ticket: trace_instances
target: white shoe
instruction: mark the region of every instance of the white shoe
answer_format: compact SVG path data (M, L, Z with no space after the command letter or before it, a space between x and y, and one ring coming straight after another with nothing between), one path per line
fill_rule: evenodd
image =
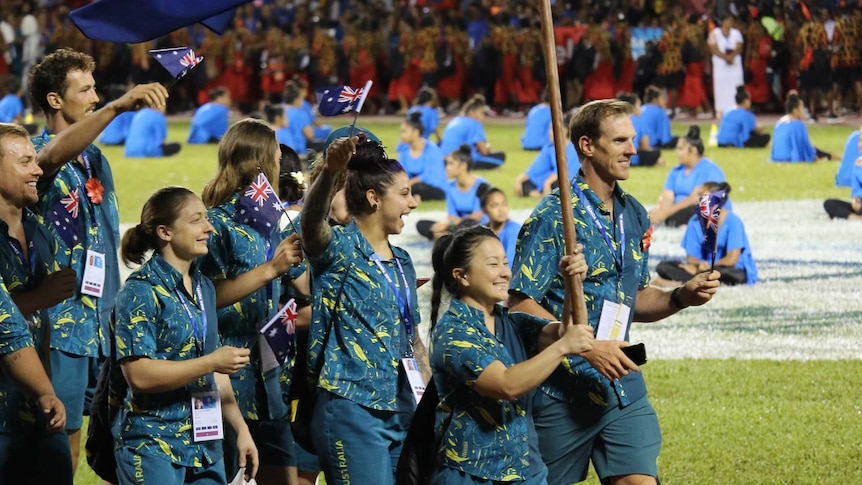
M699 120L705 120L712 119L713 117L711 113L703 112L696 114L696 118Z

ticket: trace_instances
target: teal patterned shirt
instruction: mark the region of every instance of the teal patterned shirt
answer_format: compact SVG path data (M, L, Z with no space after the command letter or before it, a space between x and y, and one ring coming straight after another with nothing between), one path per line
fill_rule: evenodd
M642 205L616 185L613 196L615 220L611 222L608 209L588 186L579 174L575 180L595 210L596 216L606 231L614 247L613 253L574 190L572 197L573 212L578 242L584 246L584 253L588 267L587 276L583 284L589 324L597 328L604 300L623 302L631 307L629 323L634 315L635 298L638 291L649 285L648 254L642 247L642 240L650 225L647 213ZM559 261L565 249L560 204L559 191L555 190L541 201L524 224L519 238L513 268L513 279L509 289L528 296L540 304L558 319L562 317L564 288L559 269ZM556 399L568 399L575 408L575 415L586 420L592 419L604 411L608 393L613 388L623 407L646 394L642 373L636 372L612 383L602 376L581 357L569 357L540 389ZM625 236L622 275L618 263L621 232L619 222L621 214Z
M41 181L39 187L39 200L36 211L42 224L50 229L57 243L54 261L61 267L71 266L77 273L76 295L49 309L48 313L53 325L51 347L79 356L98 357L101 348L102 355L108 355L108 323L120 284L118 252L120 239L119 228L118 201L110 165L98 147L91 145L83 152L91 167L91 174L100 181L104 188L103 199L99 204L92 203L87 196L85 185L89 176L82 162L72 160L63 165L53 178ZM78 195L77 214L83 224L83 239L71 246L66 244L49 222L47 213L77 189ZM97 298L80 293L88 248L105 254L105 279L102 298ZM41 136L31 139L38 153L53 137L46 128Z
M170 265L157 253L130 275L118 295L114 318L114 331L117 361L132 357L177 361L194 359L215 351L220 345L219 341L214 287L211 281L205 277L193 266L191 275L193 294L189 295L183 285L182 274ZM195 392L216 390L213 373L173 391L157 393L135 393L128 389L122 408L115 421L112 430L117 448L126 447L138 453L165 459L176 465L191 467L200 467L213 464L222 458L222 443L217 440L195 443L192 437L192 423L191 394ZM198 287L202 296L205 315L201 313L198 296ZM189 311L195 317L194 324L189 317Z
M310 326L308 355L309 371L314 376L315 369L322 369L317 383L318 387L368 408L387 411L399 411L398 394L400 359L412 350L403 346L405 328L394 291L373 259L374 251L354 222L345 227L333 227L329 244L319 256L307 259L311 269L312 321ZM380 261L393 283L397 284L403 299L408 305L414 328L411 343L415 341L420 320L415 285L416 275L410 255L401 248L390 246L395 258Z
M288 399L293 363L289 358L282 365L263 373L261 366L261 356L258 344L259 329L278 311L278 301L282 291L281 278L277 278L236 303L218 310L219 332L225 345L251 349L251 364L231 376L231 381L238 404L244 418L251 420L282 420L288 417ZM250 226L234 221L235 206L241 194L237 193L226 202L208 211L208 217L214 228L209 244L209 253L202 258L201 270L214 281L235 278L267 262L269 258L266 238ZM277 229L270 234L270 251L274 251L285 235Z
M485 325L483 312L454 297L446 313L431 331L430 360L436 387L441 400L437 411L436 434L442 437L438 461L444 466L458 470L478 478L495 481L525 481L536 472L531 467L529 436L534 433L528 412L532 393L528 393L516 400L510 401L483 396L473 390L476 380L493 361L500 361L506 368L526 360L524 340L533 340L547 320L523 313L510 313L501 306L496 306L496 335L491 333ZM516 348L506 348L504 340L517 343ZM535 456L533 462L541 463L540 457ZM451 422L444 419L451 415Z
M17 307L11 299L10 294L1 277L0 278L0 358L4 357L27 347L33 347L33 341L27 323ZM30 424L32 429L33 414L29 409L24 398L14 383L5 372L0 372L0 434L21 432Z

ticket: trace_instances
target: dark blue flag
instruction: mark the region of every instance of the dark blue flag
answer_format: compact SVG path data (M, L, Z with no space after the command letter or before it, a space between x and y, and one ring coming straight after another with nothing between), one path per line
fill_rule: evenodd
M268 237L277 226L279 219L284 211L281 203L264 173L260 173L248 187L243 195L236 203L236 212L234 216L235 221L252 227L264 237Z
M191 47L179 47L171 48L150 50L149 54L167 70L176 81L185 76L193 68L203 61L203 56L197 56Z
M249 2L249 0L152 0L133 2L127 0L100 0L74 10L70 14L72 21L87 37L97 40L125 43L139 43L157 38L184 27L200 22L210 29L220 34L228 27L236 7Z
M68 196L60 199L48 210L47 219L49 223L68 248L72 248L78 244L83 242L83 225L80 216L80 201L78 188L70 192Z
M264 337L279 364L283 365L285 361L294 357L295 353L295 328L297 316L296 304L294 299L290 299L272 319L265 325L261 328L260 332Z
M335 116L352 112L356 113L360 112L373 83L369 80L362 88L356 88L345 85L320 88L315 91L318 103L318 111L321 116Z
M719 227L719 219L721 211L727 199L727 192L724 188L711 193L702 195L699 202L699 214L704 236L703 244L711 250L714 258L717 247L717 234Z

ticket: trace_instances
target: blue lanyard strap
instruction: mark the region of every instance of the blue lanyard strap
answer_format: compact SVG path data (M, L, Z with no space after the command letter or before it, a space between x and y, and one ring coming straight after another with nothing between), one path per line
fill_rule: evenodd
M409 308L410 292L410 288L402 266L399 260L395 258L396 263L402 280L404 284L404 291L406 294L406 302L397 284L393 280L388 271L383 264L380 256L375 252L371 258L379 268L390 287L395 294L401 317L408 337L408 341L412 348L413 336L413 327L412 316Z
M274 254L274 249L270 237L266 236L268 237L264 237L266 258L266 261L269 262L272 258ZM265 286L266 290L267 304L268 305L273 301L274 287L274 280L270 280Z
M197 308L200 312L200 315L197 315L192 311L187 302L188 299L182 291L177 291L179 300L189 317L192 325L196 347L200 356L204 355L204 348L208 326L206 318L206 314L200 282L195 287L195 294L197 301ZM198 322L200 322L200 335L199 333Z
M617 265L618 273L617 289L619 294L621 292L624 261L625 246L626 244L623 211L618 214L618 222L620 237L619 249L616 250L610 237L601 221L597 215L595 209L577 183L573 183L572 187L591 219L603 238Z

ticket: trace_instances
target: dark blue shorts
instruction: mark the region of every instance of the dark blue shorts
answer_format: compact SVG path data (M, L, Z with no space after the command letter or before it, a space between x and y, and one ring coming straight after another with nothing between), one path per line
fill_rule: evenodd
M0 484L35 483L66 485L72 485L73 481L72 463L68 437L65 432L51 433L45 431L24 433L0 433Z
M115 456L117 463L117 473L120 485L178 484L213 485L223 485L228 482L225 473L223 459L208 466L198 467L188 467L172 463L167 457L159 457L138 453L127 447L121 447L115 450Z
M52 382L56 394L65 406L67 418L66 431L73 431L81 429L83 422L86 390L90 379L91 365L95 363L95 358L70 354L61 350L52 349L50 353L52 377Z

